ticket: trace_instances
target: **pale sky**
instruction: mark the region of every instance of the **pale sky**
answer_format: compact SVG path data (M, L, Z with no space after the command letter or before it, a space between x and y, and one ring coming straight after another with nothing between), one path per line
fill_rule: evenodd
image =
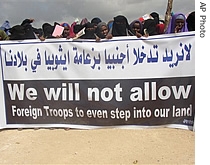
M158 13L164 19L165 14L168 0L0 0L0 12L1 10L0 19L0 27L6 19L10 22L10 26L16 25L21 23L24 19L29 18L33 18L36 20L33 24L34 27L41 27L42 24L46 22L53 24L54 22L63 23L61 22L72 23L77 18L79 19L79 23L83 18L87 18L90 22L93 17L99 17L102 21L107 22L112 19L116 16L120 14L126 16L129 22L129 23L145 14L150 13L154 11ZM173 9L172 9L174 13L179 12L186 14L195 10L195 0L173 0Z

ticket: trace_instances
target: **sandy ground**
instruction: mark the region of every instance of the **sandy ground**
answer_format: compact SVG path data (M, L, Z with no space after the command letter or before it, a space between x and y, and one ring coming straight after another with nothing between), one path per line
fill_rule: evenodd
M25 129L19 130L15 129L3 130L0 131L0 164L180 164L195 165L195 132L187 130L170 128L156 128L154 129L105 129L83 130L78 130L72 129L68 130L60 129L40 129L36 130L32 129Z

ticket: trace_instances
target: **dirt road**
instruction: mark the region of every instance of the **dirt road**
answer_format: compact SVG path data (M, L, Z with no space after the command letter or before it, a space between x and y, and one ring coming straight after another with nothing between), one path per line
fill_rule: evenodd
M195 165L195 132L187 130L170 128L157 128L155 129L105 129L83 130L78 130L72 129L68 130L60 129L37 129L39 130L30 129L16 130L18 129L0 130L0 164L180 164Z

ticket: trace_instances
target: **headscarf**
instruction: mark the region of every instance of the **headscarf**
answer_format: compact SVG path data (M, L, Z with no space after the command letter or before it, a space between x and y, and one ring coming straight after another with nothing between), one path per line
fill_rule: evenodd
M188 16L186 20L188 29L188 31L195 31L195 11L191 12Z
M114 19L112 27L111 32L113 36L126 36L131 35L131 31L130 27L128 23L128 21L126 17L121 15L117 15L119 16L114 17ZM121 24L117 24L118 21Z
M46 38L56 38L52 36L52 34L54 30L54 26L52 26L52 25L48 23L44 23L42 26L43 31L45 39Z
M24 40L25 38L25 33L26 35L25 30L25 28L23 26L19 25L15 25L11 28L10 28L9 32L11 33L10 38L10 40Z
M69 31L68 37L69 36L71 36L71 26L67 23L61 23L60 26L64 27L68 27Z
M80 25L84 25L89 22L87 18L83 18L80 23Z
M10 25L10 24L8 20L6 20L2 25L0 28L0 29L5 31L8 36L9 34L9 29L11 28Z
M152 16L156 23L157 24L159 24L159 14L156 12L152 12L150 15Z
M143 26L140 20L138 19L133 21L132 21L129 26L130 26L132 33L135 34L135 33L132 28L133 28L133 27L135 23L139 23L140 25L140 34L143 34L142 30L143 32Z
M91 22L92 23L96 24L96 25L101 22L102 22L100 18L96 17L92 19Z
M101 22L99 23L98 24L96 30L96 34L99 38L103 39L107 36L103 36L105 35L101 32L101 28L104 26L106 26L108 31L108 27L107 24L105 22Z
M165 24L160 22L163 20L160 20L159 14L157 12L153 12L150 14L155 21L156 23L156 32L159 34L164 34L164 32Z
M21 27L22 25L25 29L25 39L36 39L36 37L34 31L35 27L34 29L31 24L33 21L32 19L27 19L23 20L23 22L21 23Z
M175 25L176 27L175 22L178 16L181 16L184 20L184 25L181 30L181 32L187 32L188 31L186 19L185 15L181 13L175 13L177 14L173 14L168 25L168 27L165 33L168 34L176 32L175 31Z
M82 31L83 26L79 24L75 24L73 27L73 31L76 35L81 29Z
M75 37L76 32L75 34L74 30L74 26L78 24L77 23L75 20L71 25L70 30L70 36L71 38Z
M156 30L156 23L154 19L149 19L145 20L145 21L143 25L143 32L146 28L146 30L149 35L149 36L156 35L158 34Z
M60 26L64 27L68 27L70 30L70 25L67 23L61 23Z
M80 37L83 39L96 39L95 32L95 24L93 23L87 22L89 23L87 23L84 25L85 29L85 34L82 36ZM90 30L87 28L90 28L94 30Z

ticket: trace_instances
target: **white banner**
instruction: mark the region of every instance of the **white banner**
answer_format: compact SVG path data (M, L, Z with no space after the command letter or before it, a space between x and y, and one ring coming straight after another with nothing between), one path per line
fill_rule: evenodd
M43 42L36 40L12 41L6 41L0 42L1 50L1 97L0 128L39 127L51 127L94 128L111 126L136 127L150 127L165 126L179 128L192 129L194 120L195 88L195 34L191 32L177 34L159 35L147 38L125 37L119 37L99 42L92 40L81 40L49 39Z

